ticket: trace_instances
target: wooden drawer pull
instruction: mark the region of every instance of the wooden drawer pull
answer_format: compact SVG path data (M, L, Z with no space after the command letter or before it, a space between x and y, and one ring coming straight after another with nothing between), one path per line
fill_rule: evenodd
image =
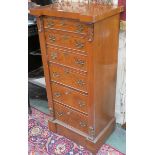
M59 97L61 97L61 93L60 92L56 92L55 91L54 96L58 98Z
M84 47L84 43L83 43L80 41L75 40L75 44L76 48L81 49Z
M80 86L84 86L85 84L84 80L77 80L77 84Z
M57 52L53 52L51 53L51 57L54 61L54 59L57 59Z
M56 78L61 76L60 75L60 74L56 72L53 72L52 76Z
M78 103L80 107L81 107L85 106L85 102L83 101L79 101Z
M53 43L56 41L56 37L52 35L49 35L49 40Z
M80 121L80 126L82 127L86 127L87 126L86 122L82 121Z

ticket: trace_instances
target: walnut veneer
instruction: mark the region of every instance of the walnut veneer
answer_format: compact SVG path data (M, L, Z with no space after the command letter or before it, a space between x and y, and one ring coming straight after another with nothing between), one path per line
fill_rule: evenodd
M51 113L51 118L49 121L49 129L57 133L65 136L84 146L91 151L95 153L114 129L115 123L115 98L117 66L118 40L120 11L124 11L122 7L110 6L92 3L88 4L74 3L65 2L67 3L55 4L42 7L37 7L30 9L30 13L37 16L37 22L40 40L46 85L49 109Z

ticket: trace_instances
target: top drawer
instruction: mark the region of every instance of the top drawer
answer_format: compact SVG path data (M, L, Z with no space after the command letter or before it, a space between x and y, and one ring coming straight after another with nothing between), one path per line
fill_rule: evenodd
M44 28L51 28L60 30L73 32L78 33L84 33L84 34L88 33L88 28L89 24L82 23L75 20L62 18L50 17L44 17Z

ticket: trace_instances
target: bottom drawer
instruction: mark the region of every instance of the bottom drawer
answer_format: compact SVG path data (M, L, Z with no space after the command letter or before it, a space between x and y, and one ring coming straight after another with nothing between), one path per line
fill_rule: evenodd
M88 117L83 114L79 114L81 113L75 111L60 104L56 103L54 103L55 115L56 119L61 121L75 128L80 130L81 131L85 133L88 133Z

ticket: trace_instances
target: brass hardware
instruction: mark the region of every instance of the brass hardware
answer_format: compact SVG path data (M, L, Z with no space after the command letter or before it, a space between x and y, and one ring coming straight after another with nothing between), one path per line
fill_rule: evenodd
M89 135L93 140L95 135L95 130L94 129L91 125L89 128Z
M63 114L64 116L64 112L57 112L57 114L60 118Z
M92 23L90 26L89 24L87 37L89 42L92 42L94 37L94 28Z
M64 69L65 74L69 74L69 69Z
M51 58L54 60L55 59L57 59L57 53L56 52L52 52L51 54Z
M79 101L78 103L80 107L85 106L85 102L83 101Z
M47 21L48 28L49 27L53 27L54 26L54 22L51 20L49 21Z
M59 96L60 98L61 94L60 92L56 92L55 91L54 96L58 98Z
M53 72L52 76L55 77L60 77L60 74L56 72Z
M49 35L49 39L52 43L56 41L56 37L52 35Z
M53 115L54 112L52 108L50 106L49 110L51 115Z
M82 41L75 40L75 44L76 48L80 49L84 47L84 43L80 42Z
M81 66L82 68L84 66L85 62L84 60L76 59L75 58L75 63Z
M78 80L77 83L80 87L81 86L85 85L85 84L84 80Z
M84 26L82 24L78 24L76 25L77 29L76 32L80 33L84 30Z
M62 26L66 26L67 25L64 20L62 20L60 25Z
M80 126L82 127L86 127L87 126L86 122L82 121L80 121Z

